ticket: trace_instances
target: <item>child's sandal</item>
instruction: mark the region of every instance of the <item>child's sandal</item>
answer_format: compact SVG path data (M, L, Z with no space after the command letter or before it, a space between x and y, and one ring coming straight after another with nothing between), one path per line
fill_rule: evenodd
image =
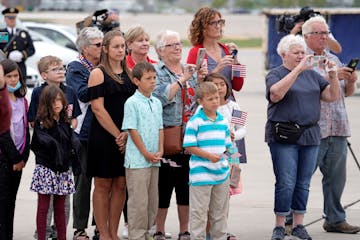
M73 240L87 240L91 239L89 238L84 230L78 230L74 232L74 235Z
M190 240L191 238L190 237L190 233L186 231L185 232L179 233L178 238L178 240Z

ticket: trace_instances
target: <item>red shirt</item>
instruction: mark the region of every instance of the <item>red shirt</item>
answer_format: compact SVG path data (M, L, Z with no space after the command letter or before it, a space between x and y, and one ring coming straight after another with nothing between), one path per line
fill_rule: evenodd
M128 67L131 71L133 68L136 64L134 60L132 58L130 54L129 53L126 57L127 68ZM152 64L156 64L157 62L157 61L150 59L147 55L146 61Z
M10 130L11 111L11 108L9 100L8 91L5 84L4 89L0 89L0 130L0 134Z

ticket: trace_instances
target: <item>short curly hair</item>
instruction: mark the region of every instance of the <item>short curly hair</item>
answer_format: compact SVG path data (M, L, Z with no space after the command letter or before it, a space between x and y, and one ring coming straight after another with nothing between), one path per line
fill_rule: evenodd
M206 7L202 7L195 13L194 18L191 23L189 31L189 39L192 44L193 45L197 45L203 43L204 39L203 33L204 29L208 26L212 19L216 16L222 17L221 13L217 10L213 8Z

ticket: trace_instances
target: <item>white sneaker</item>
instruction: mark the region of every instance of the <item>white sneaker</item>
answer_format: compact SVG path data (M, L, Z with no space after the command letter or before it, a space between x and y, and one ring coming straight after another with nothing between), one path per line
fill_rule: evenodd
M149 231L150 236L153 236L155 234L156 230L156 225L154 225L149 229L148 233ZM172 234L168 232L165 232L165 236L167 239L171 239L172 238Z
M165 232L165 236L167 239L171 239L172 238L172 234L168 232Z
M122 238L127 239L128 239L128 226L124 226L124 229L122 231Z

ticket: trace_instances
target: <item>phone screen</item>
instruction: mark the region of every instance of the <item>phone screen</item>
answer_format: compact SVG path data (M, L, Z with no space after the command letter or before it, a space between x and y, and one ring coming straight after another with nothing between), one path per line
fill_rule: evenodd
M353 58L353 60L352 58L347 66L348 67L353 69L354 72L356 69L357 63L358 65L359 59L357 58Z

